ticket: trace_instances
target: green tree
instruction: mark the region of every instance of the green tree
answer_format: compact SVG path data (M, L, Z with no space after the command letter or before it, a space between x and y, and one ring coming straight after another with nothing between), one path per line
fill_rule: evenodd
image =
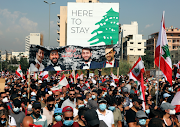
M123 60L124 61L120 61L119 66L119 72L120 76L121 74L125 75L128 74L128 73L132 67L127 61Z
M152 69L154 64L154 57L151 51L147 50L145 50L145 54L147 55L142 56L142 60L144 61L144 65L146 69Z
M15 55L14 57L13 55L13 58L11 58L11 63L14 64L18 64L18 62Z
M29 64L27 58L21 57L20 60L20 61L21 68L23 72L24 74L27 70L29 66Z
M111 45L112 40L113 42L113 44L117 44L118 40L119 32L119 13L114 11L112 8L110 10L106 12L107 14L103 16L103 19L95 24L95 25L99 25L99 28L95 30L90 34L92 34L96 33L96 35L89 40L87 41L90 42L97 39L97 41L95 42L90 43L90 45L94 45L100 43L100 42L104 42L106 46L107 45Z

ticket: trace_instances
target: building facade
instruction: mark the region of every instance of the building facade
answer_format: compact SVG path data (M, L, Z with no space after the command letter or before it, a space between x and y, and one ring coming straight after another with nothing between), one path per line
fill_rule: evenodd
M175 57L178 55L175 55L178 51L180 47L180 29L176 28L172 26L168 28L166 28L166 32L167 38L169 49L171 56L173 59L172 58L172 63L176 62L177 61ZM146 42L146 50L150 51L152 53L151 55L155 57L155 51L156 45L158 38L158 36L159 32L155 32L157 33L154 33L148 36L148 40ZM154 63L154 67L155 69L155 65Z
M131 22L131 24L123 24L121 27L121 39L122 45L121 49L122 53L121 58L128 61L132 66L135 63L139 57L140 56L141 56L145 55L144 51L145 49L145 45L144 47L146 40L144 39L142 39L142 34L138 34L138 24L135 20L134 22Z
M57 21L57 25L61 28L57 30L57 34L59 35L59 38L57 38L57 42L59 43L59 46L63 46L67 45L67 6L60 6L60 14L57 14L57 16L59 19L59 21ZM100 1L98 0L76 0L77 3L97 3Z
M25 37L25 52L29 52L30 44L30 35L29 35Z

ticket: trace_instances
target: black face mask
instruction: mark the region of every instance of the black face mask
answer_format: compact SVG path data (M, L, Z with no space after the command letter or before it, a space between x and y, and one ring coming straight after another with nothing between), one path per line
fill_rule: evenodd
M53 103L53 106L50 107L50 105L47 105L48 110L51 111L53 110L54 105Z
M33 115L37 118L39 118L40 114L41 113L37 113L33 111Z

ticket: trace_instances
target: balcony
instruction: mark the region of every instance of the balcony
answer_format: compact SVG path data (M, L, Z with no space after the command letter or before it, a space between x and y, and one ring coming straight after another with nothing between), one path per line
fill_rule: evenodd
M61 35L60 34L60 31L58 30L57 29L57 34Z
M60 43L60 39L58 38L57 37L57 42Z
M180 42L173 42L172 45L175 46L180 46Z
M61 22L57 21L57 24L60 28L60 23Z
M57 14L57 16L60 20L60 14Z

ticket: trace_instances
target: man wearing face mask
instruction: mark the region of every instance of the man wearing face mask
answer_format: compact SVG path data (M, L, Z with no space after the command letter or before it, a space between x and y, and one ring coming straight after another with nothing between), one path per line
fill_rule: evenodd
M53 116L55 119L56 123L54 123L53 127L58 127L60 126L58 125L63 126L62 121L62 109L60 108L56 108L54 111L54 116Z
M163 114L163 119L166 127L173 127L177 124L172 120L173 119L169 116L174 115L175 115L176 112L175 109L176 106L171 105L170 103L166 102L167 103L162 103L160 107L163 112L164 116Z
M132 100L133 105L126 113L126 122L127 122L129 127L133 127L136 126L136 111L137 113L139 109L140 110L142 106L142 100L141 100L136 96L134 96Z
M112 111L106 109L107 107L107 102L104 98L100 98L98 101L98 109L96 111L98 115L99 119L99 120L103 120L106 124L108 127L115 127L114 124L114 117Z
M65 106L67 107L64 107L62 111L63 115L63 125L58 127L79 127L79 124L78 123L73 121L73 117L74 119L73 114L73 108L69 106Z
M5 102L8 107L8 109L12 109L12 106L10 102L9 101L7 94L5 92L1 92L0 95L1 98L0 99L4 104Z
M81 107L84 107L84 102L82 97L77 97L76 100L76 108L73 108L73 115L75 118L76 120L78 117L78 112Z
M33 119L34 124L37 125L42 125L42 127L47 127L47 120L45 115L41 115L40 113L41 109L41 103L36 101L37 102L34 102L32 107L33 111L33 114L32 112L31 116Z
M54 110L54 103L55 101L53 97L51 96L50 95L47 99L47 103L46 101L47 106L43 108L43 115L45 115L47 119L47 125L51 124L53 119L51 118L53 118Z
M55 104L55 108L61 107L62 103L64 102L64 98L62 93L59 92L61 91L56 91L54 92Z
M90 100L88 100L87 106L88 108L96 110L98 107L97 101L97 97L98 93L97 95L97 90L93 90L92 93L92 99Z
M13 118L14 116L15 122L16 120L17 127L20 127L20 125L22 122L25 116L25 113L22 111L21 111L20 107L21 109L21 101L20 101L17 99L16 98L13 102L13 108L14 109L10 110L10 114Z
M144 111L140 110L137 112L136 111L136 116L137 126L135 127L146 127L147 123L148 125L148 119L147 121L148 117Z

